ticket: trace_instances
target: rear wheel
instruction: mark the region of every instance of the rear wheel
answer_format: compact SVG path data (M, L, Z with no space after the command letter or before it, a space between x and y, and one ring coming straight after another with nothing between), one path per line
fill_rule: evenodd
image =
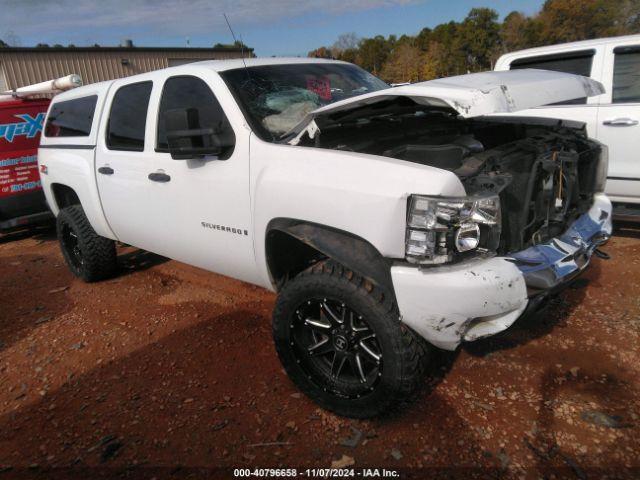
M63 255L68 266L75 275L87 282L98 281L112 276L117 270L117 255L114 241L100 236L93 230L80 204L63 208L59 213L56 222L58 238Z
M379 289L361 277L330 260L316 265L296 277L284 286L278 298L274 312L273 331L277 351L285 369L295 384L307 395L323 407L341 415L358 418L372 417L407 399L422 379L424 346L410 329L400 322L396 305Z

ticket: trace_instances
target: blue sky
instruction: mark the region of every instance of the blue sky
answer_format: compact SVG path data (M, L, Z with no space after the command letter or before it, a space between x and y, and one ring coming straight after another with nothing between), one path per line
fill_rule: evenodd
M185 46L188 36L191 46L204 47L219 43L231 43L232 39L221 13L226 12L236 33L261 56L280 55L302 55L319 46L332 44L341 33L354 32L360 37L395 34L414 34L426 26L432 27L440 23L463 19L472 7L489 6L497 10L502 17L515 9L532 15L542 7L543 0L330 0L92 0L0 0L0 38L26 47L40 42L82 45L117 45L125 38L131 38L137 46Z

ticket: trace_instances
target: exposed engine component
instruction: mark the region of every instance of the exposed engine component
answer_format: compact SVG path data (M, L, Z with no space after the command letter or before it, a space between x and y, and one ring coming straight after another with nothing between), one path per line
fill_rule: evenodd
M588 139L582 124L537 118L491 117L465 120L444 109L409 108L406 102L383 112L379 112L365 121L332 120L320 125L320 132L313 140L315 147L355 151L390 157L452 171L462 180L468 195L499 194L502 207L502 234L498 251L502 254L517 251L552 238L563 232L570 222L586 211L591 203L597 180L598 163L600 159L600 145Z
M599 158L599 147L576 135L569 136L567 132L540 132L533 136L504 145L465 159L462 166L454 171L460 178L470 193L490 192L499 193L503 204L503 233L501 250L505 252L516 251L558 235L566 229L568 223L587 210L591 202L595 183L594 171Z

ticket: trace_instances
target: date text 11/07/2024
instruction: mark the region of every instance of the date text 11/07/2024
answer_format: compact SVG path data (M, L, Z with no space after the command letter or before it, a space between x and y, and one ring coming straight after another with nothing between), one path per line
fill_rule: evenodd
M364 468L360 469L344 468L317 468L300 470L294 469L258 469L234 469L233 474L235 478L246 478L250 477L265 478L279 477L290 478L298 478L300 477L311 478L399 478L401 474L397 471L383 468Z

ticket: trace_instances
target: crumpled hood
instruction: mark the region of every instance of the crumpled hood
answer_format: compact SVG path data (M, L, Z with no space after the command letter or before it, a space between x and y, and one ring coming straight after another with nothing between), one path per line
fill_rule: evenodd
M590 78L566 73L534 69L521 69L508 71L491 71L444 78L381 90L339 101L310 112L290 133L297 134L307 129L315 118L339 112L344 112L398 97L407 97L421 105L451 108L463 117L468 118L499 113L509 113L550 104L599 95L605 92L602 84Z

